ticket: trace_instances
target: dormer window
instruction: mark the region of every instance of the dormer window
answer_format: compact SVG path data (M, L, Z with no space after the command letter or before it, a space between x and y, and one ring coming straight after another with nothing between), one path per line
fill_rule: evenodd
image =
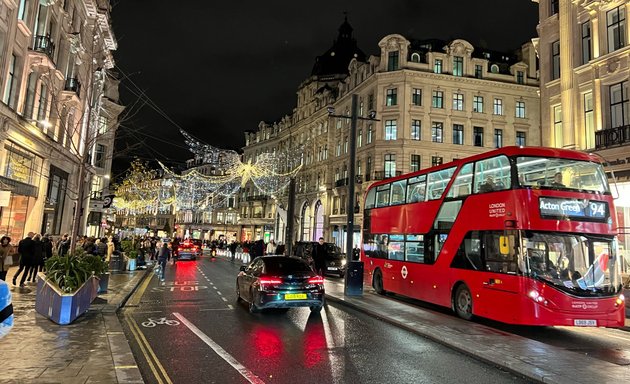
M411 57L411 61L416 63L420 63L421 59L420 60L420 55L417 53L412 53Z
M459 56L455 56L453 59L453 75L456 76L463 76L463 57Z
M496 64L492 64L490 68L492 73L499 73L499 66Z
M393 51L388 53L388 63L387 70L390 71L394 71L399 69L399 51Z

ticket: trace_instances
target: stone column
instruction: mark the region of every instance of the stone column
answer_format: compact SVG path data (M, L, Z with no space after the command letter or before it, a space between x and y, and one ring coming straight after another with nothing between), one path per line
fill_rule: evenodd
M574 116L575 112L574 107L575 107L573 91L573 69L574 67L572 47L575 37L575 22L576 18L573 11L574 6L571 0L560 0L559 18L560 52L560 84L561 90L562 120L563 142L559 146L557 142L556 147L569 148L576 148Z

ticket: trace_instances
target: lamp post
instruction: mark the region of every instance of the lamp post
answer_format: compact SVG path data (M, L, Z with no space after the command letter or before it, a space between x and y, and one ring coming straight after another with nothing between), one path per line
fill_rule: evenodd
M377 121L375 111L370 111L367 118L358 115L358 94L353 94L351 100L351 116L339 115L335 115L333 106L328 108L329 116L338 118L351 119L349 148L350 150L348 164L349 171L347 203L346 248L346 272L344 288L344 294L348 296L355 296L362 295L363 289L363 263L352 259L353 252L354 214L355 198L354 200L356 177L355 173L356 153L356 141L357 121L362 120Z

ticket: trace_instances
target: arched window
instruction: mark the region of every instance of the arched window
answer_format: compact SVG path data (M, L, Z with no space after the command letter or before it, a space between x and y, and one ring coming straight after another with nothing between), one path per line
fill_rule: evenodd
M491 67L491 72L494 73L499 73L499 66L496 64L492 64Z
M310 239L311 229L311 211L308 202L305 202L302 208L301 220L300 225L301 241L307 241Z
M411 62L420 63L421 59L420 58L420 54L415 52L411 54Z

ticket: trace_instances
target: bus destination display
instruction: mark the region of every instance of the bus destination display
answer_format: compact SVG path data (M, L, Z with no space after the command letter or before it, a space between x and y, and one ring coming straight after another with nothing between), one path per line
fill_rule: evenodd
M544 197L540 197L539 202L539 207L541 216L545 217L562 218L566 217L571 218L580 218L601 221L605 221L608 217L608 207L606 202L602 201L567 199Z

